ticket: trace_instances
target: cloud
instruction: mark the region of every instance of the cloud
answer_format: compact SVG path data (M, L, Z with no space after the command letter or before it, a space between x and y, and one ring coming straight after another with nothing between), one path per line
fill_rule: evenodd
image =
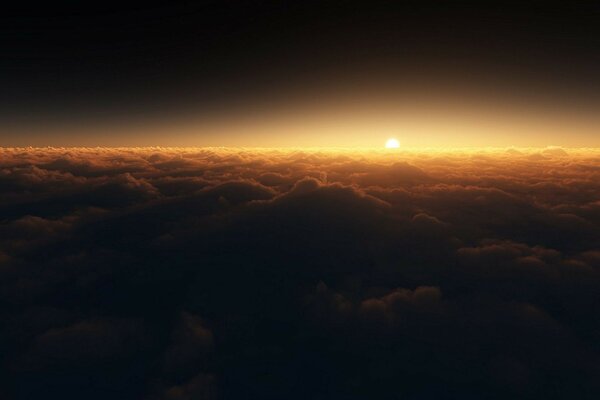
M204 374L200 374L184 384L171 387L172 388L167 389L161 399L168 400L209 400L218 398L215 386L215 376Z
M165 354L165 370L168 372L177 376L183 375L190 371L194 372L203 367L202 363L209 353L213 350L214 342L213 336L211 331L203 326L203 322L199 317L182 311L179 321L173 331L171 344L167 348Z
M233 398L422 398L459 397L596 398L599 391L600 297L600 154L594 149L521 149L417 153L399 152L135 148L129 149L0 148L0 300L2 304L2 385L9 399L49 397L103 399L109 397L159 399Z
M78 322L65 327L51 329L35 338L30 351L26 356L23 368L49 368L67 365L71 367L85 367L90 364L121 356L135 350L140 344L143 335L142 328L137 321L118 319L92 319Z
M359 307L359 315L364 319L368 321L378 321L384 323L396 323L398 318L403 318L405 313L416 312L423 313L436 310L439 306L442 295L439 287L420 286L412 290L401 288L393 291L380 298L370 298L362 301Z

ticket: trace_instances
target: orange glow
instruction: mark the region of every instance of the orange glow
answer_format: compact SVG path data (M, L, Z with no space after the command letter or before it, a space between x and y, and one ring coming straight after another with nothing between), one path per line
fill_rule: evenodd
M334 147L377 148L388 139L389 132L402 132L402 148L422 149L427 148L500 147L540 147L551 146L574 147L600 147L600 116L596 113L552 103L517 101L479 97L460 92L432 95L414 92L393 96L382 93L359 93L345 97L338 93L323 99L295 99L278 106L266 104L226 109L213 113L153 118L93 121L12 126L0 126L3 134L1 146L166 146L266 147L281 148Z

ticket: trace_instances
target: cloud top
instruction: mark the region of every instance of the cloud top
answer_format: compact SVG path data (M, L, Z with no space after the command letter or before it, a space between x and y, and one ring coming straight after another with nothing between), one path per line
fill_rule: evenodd
M458 397L591 398L600 393L600 322L596 312L600 302L600 154L594 149L517 149L421 152L225 149L2 148L0 152L0 297L2 302L3 396L19 399L56 395L62 398L133 398L156 399L236 398L443 398L452 392Z

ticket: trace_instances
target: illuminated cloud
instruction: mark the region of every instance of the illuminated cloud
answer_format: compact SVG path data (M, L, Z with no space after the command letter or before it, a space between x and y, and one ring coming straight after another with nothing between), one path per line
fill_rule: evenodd
M212 398L308 398L323 397L359 398L396 393L417 398L438 397L449 391L465 398L481 398L477 388L506 395L551 396L555 389L581 399L598 393L598 292L600 288L600 154L595 150L529 149L429 152L383 152L140 148L136 149L0 149L0 297L6 306L3 369L9 395L20 399L61 393L62 398L105 398L107 393L121 393L130 398L167 399Z

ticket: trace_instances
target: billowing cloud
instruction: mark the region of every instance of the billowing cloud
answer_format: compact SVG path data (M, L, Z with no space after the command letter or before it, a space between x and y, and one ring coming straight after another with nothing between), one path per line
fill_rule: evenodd
M430 153L222 149L0 148L0 299L2 303L2 394L14 400L45 397L104 399L108 397L153 399L272 398L408 398L481 397L594 398L600 393L600 317L600 153L592 149L519 149Z

